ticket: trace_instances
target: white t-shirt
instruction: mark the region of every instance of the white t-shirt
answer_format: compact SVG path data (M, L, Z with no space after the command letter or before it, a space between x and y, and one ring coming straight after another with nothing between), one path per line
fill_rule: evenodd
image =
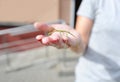
M80 56L79 62L76 68L76 82L120 82L120 35L120 0L83 0L81 5L77 13L78 16L82 16L90 18L92 20L94 20L94 24L93 27L89 41L88 48L85 53L81 58Z

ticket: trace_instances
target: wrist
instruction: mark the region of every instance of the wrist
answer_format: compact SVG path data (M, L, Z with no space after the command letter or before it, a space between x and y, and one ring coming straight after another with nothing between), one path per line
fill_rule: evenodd
M75 52L78 53L83 53L85 50L85 44L81 41L80 40L78 44L75 45L77 46L70 46L70 49Z

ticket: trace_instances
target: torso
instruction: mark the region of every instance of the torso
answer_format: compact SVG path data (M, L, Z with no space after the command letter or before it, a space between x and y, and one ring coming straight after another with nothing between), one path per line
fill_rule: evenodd
M120 42L120 8L120 0L98 0L98 9L96 13L95 21L92 32L89 43L88 48L86 52L80 59L79 65L80 64L87 66L88 67L90 68L83 68L89 71L89 74L94 75L96 76L94 77L100 81L101 82L105 82L101 79L109 80L107 81L110 82L119 82L120 80L120 46L119 42ZM85 61L88 64L86 65L84 64Z

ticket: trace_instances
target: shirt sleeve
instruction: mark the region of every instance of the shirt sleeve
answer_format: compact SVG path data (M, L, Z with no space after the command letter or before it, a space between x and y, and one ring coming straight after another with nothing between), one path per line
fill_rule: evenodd
M97 9L97 0L82 0L82 2L78 9L77 14L79 16L83 16L87 17L91 19L94 19L95 18L95 14Z

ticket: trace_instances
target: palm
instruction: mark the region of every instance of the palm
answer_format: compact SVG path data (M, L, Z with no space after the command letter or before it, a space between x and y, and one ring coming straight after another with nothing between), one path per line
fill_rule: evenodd
M41 34L37 36L37 40L38 40L44 45L54 46L58 48L62 48L68 46L66 47L71 46L75 46L79 43L80 37L78 33L73 29L70 27L66 25L58 24L50 25L50 26L43 24L35 24L35 27L41 31L42 31L43 34Z

